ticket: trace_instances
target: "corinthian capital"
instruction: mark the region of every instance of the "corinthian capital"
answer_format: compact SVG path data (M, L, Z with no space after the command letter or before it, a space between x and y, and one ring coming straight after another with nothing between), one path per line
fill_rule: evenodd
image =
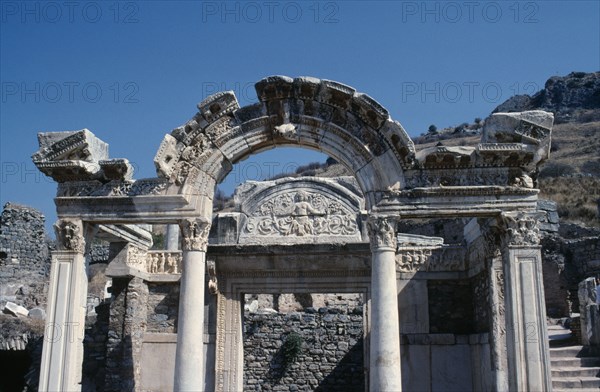
M84 254L85 250L85 241L83 233L83 225L81 221L77 220L58 220L54 226L59 250L68 250Z
M181 230L182 242L182 250L202 251L206 251L208 242L208 238L211 222L202 218L197 219L185 219L179 222Z
M370 217L367 226L372 250L376 250L382 248L391 248L396 251L397 243L395 225L395 221L388 217Z
M504 236L504 241L506 245L523 246L533 246L538 245L540 240L538 222L540 214L536 213L512 212L507 213L503 213L500 220L505 231Z

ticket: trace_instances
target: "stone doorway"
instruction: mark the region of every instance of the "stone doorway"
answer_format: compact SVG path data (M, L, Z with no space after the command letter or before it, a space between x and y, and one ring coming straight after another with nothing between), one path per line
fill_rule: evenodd
M325 294L291 293L289 294L275 294L245 295L245 307L243 323L244 375L244 391L364 391L366 386L365 365L365 337L363 296L359 294Z

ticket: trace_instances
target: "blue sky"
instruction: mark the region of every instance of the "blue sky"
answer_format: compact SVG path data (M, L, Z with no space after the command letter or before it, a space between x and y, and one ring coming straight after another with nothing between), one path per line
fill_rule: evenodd
M55 219L53 200L56 185L37 171L29 158L38 148L36 134L40 131L78 130L86 127L110 145L110 157L127 157L136 167L136 178L155 176L152 160L163 135L193 117L198 102L218 90L234 90L242 106L256 101L253 84L268 75L310 76L339 81L368 94L385 106L413 137L425 132L430 124L442 127L486 117L495 107L514 94L533 93L541 88L548 77L576 71L592 72L600 69L600 10L599 1L321 1L253 1L247 2L195 1L90 1L50 2L0 1L0 74L2 95L0 102L0 202L14 201L42 209L51 224ZM254 156L240 164L221 186L227 194L244 179L258 179L312 161L324 161L324 155L309 150L277 149Z

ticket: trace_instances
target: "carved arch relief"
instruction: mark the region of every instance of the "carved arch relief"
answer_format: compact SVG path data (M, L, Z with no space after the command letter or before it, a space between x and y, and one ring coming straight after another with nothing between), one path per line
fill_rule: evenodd
M374 205L390 189L401 189L404 185L403 170L413 162L415 154L414 145L400 124L391 120L386 109L368 96L340 83L304 77L294 79L282 76L272 76L264 79L255 84L259 103L240 108L234 93L230 91L218 93L207 98L198 105L199 112L184 125L175 129L164 138L154 160L158 175L177 185L196 192L220 182L230 171L233 164L247 156L275 146L299 146L323 151L349 168L354 174L365 197L368 207Z
M333 179L301 177L299 178L285 178L273 181L260 182L250 181L245 183L237 188L234 197L236 210L242 217L242 226L240 232L240 243L311 243L362 242L362 224L361 215L364 210L364 200L355 179L351 177L342 177Z

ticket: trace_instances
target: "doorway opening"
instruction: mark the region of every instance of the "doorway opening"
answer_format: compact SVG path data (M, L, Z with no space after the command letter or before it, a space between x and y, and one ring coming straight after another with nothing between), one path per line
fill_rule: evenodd
M243 329L244 349L244 391L254 391L277 390L282 387L287 387L291 391L365 391L364 320L364 294L354 293L335 294L327 293L284 293L282 294L244 294L244 325Z

